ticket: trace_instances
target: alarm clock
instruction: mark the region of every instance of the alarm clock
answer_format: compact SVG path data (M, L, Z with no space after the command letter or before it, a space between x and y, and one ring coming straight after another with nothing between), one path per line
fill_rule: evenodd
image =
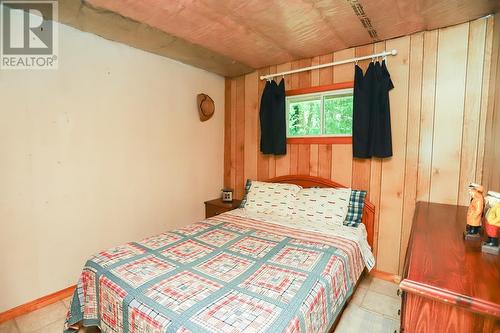
M222 201L225 202L232 202L233 200L233 190L231 189L222 189Z

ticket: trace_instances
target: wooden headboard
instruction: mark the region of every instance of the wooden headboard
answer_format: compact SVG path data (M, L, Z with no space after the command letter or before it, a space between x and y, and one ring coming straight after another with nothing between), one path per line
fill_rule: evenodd
M330 180L322 178L310 176L302 175L289 175L285 176L282 176L266 180L267 182L296 184L304 188L317 187L344 188L347 187L340 184ZM373 250L374 232L374 223L375 209L374 205L365 198L365 201L363 211L362 222L365 226L367 231L367 238L368 242Z

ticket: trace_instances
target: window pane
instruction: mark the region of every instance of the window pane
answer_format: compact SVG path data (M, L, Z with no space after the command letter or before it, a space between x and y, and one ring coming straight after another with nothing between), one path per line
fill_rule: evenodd
M317 135L321 134L321 117L320 113L321 99L312 99L314 100L291 101L289 102L288 117L288 136L294 136Z
M352 105L353 99L352 94L328 96L324 97L324 134L337 135L352 135Z

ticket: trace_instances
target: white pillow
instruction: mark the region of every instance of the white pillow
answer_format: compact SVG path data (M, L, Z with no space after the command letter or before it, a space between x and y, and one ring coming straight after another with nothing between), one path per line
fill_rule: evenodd
M294 219L302 219L313 222L324 222L330 224L342 225L347 215L350 198L351 190L350 188L341 188L337 189L331 188L309 188L300 190L297 194L293 207L292 215Z
M268 214L273 214L281 216L291 216L292 205L296 194L300 191L301 187L293 184L271 183L256 181L252 181L246 197L245 209L251 212L263 213Z

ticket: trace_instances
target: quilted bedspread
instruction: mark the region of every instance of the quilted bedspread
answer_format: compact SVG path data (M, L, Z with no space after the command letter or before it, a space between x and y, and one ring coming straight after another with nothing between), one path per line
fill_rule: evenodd
M65 330L70 333L72 324L80 322L85 326L99 326L103 332L153 333L158 332L221 332L225 333L248 332L327 332L350 294L364 267L359 247L354 241L340 237L333 237L236 215L229 212L183 228L100 252L88 260L82 272L68 312Z

